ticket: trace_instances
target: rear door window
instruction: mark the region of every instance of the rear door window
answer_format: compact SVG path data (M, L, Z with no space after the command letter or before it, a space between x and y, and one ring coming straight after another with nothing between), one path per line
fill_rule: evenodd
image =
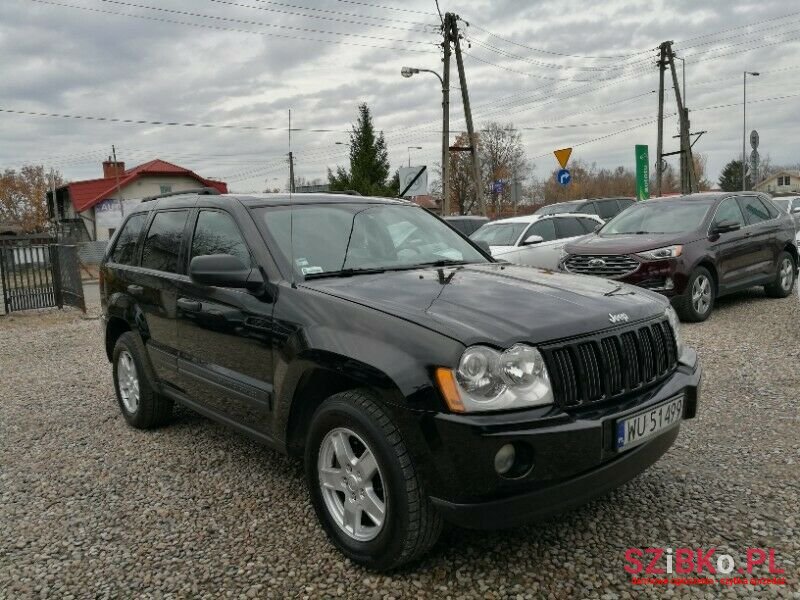
M189 210L178 210L157 212L148 231L143 248L141 266L147 268L165 272L174 273L178 272L180 250L184 235Z
M579 207L575 212L578 212L584 214L599 214L595 203L591 202L587 202Z
M582 226L585 230L585 233L593 233L597 227L602 224L588 218L578 218L578 221Z
M581 236L585 234L586 232L584 228L579 221L579 219L574 217L559 217L553 220L555 220L557 239Z
M738 198L741 209L744 214L746 220L749 225L757 224L770 219L771 218L770 213L759 198L752 196L741 196Z
M122 265L134 265L136 261L137 255L136 250L139 238L147 218L147 213L142 213L131 216L124 225L116 242L110 258L111 262Z

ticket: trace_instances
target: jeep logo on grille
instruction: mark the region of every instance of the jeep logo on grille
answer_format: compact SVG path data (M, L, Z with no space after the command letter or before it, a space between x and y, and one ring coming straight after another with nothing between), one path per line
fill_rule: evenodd
M629 322L629 317L626 313L622 313L614 314L609 313L609 319L612 324L625 323Z
M605 260L599 258L595 258L588 261L588 266L592 268L601 268L606 267L607 264Z

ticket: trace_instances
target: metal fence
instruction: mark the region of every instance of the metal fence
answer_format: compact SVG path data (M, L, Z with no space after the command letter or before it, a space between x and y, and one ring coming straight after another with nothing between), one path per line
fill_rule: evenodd
M0 285L3 300L0 309L3 313L68 305L77 307L85 311L85 306L76 247L54 244L53 238L38 236L14 236L0 239Z
M84 265L96 266L100 264L104 256L108 241L90 241L88 242L80 242L76 243L79 261Z

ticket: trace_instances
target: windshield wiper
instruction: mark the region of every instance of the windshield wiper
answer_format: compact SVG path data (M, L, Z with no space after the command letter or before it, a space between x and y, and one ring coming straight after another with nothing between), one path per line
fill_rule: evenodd
M467 261L447 259L440 260L422 263L418 263L410 266L411 268L426 267L437 267L458 266L462 265L471 264Z
M358 269L348 268L340 270L315 273L310 273L303 276L306 281L311 280L325 278L341 278L350 277L358 275L383 273L387 270L384 268L364 268Z

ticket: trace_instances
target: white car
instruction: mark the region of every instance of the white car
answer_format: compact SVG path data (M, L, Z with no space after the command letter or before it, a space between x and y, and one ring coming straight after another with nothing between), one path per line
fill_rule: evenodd
M565 213L549 215L531 215L493 221L483 226L470 236L473 241L487 243L493 257L516 264L552 269L557 268L563 246L567 243L577 238L593 232L605 222L596 215L587 214Z

